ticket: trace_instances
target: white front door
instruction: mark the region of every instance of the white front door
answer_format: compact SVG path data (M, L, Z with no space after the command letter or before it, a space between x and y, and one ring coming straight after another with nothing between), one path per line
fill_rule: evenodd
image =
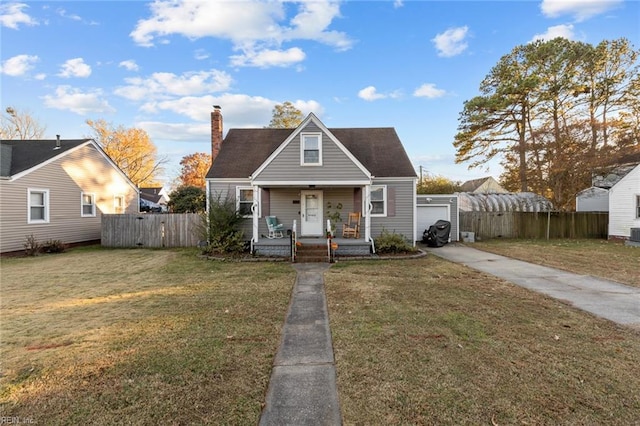
M323 236L323 192L318 190L312 191L301 191L301 236Z

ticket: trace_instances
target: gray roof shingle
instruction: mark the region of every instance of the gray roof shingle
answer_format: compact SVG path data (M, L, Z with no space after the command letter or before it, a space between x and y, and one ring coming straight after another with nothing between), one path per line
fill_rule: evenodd
M416 177L416 172L394 128L334 128L329 130L371 173L374 177ZM207 174L206 178L247 178L288 138L295 129L282 129L263 128L259 129L230 129L225 137L218 155Z
M2 158L0 162L0 176L5 177L10 177L27 170L64 153L91 140L92 139L60 140L60 149L55 149L57 140L0 140Z

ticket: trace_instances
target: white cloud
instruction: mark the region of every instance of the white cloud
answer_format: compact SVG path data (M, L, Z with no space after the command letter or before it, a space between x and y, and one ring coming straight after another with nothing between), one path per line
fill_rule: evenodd
M399 8L404 6L403 1L404 0L394 0L394 5L393 3L394 8Z
M224 129L237 128L259 128L267 126L272 117L272 111L274 106L283 102L262 97L239 94L230 94L226 93L219 96L185 97L180 99L146 103L144 110L148 112L170 111L192 119L196 123L168 123L147 121L139 122L135 126L145 129L152 138L180 141L186 140L193 141L207 141L210 137L210 114L212 110L212 105L221 105L224 118ZM296 100L291 103L305 115L311 112L321 117L324 112L323 107L315 100Z
M203 49L197 49L194 53L194 58L197 60L202 60L206 59L210 57L209 53L207 52Z
M561 37L569 40L573 40L575 38L574 31L573 32L574 26L571 24L565 24L549 27L545 33L539 34L534 35L532 41L541 40L546 41L551 40L555 38Z
M110 106L106 100L102 98L103 94L102 90L98 89L85 92L69 86L58 86L54 95L47 95L43 97L45 106L52 108L71 111L80 115L86 115L94 113L108 113L115 112L115 109Z
M231 40L234 49L243 53L232 58L236 63L249 66L256 66L254 58L268 58L277 53L272 65L281 66L297 63L303 50L296 47L284 51L280 48L283 42L289 42L295 40L312 40L332 46L339 50L348 50L354 43L343 33L328 29L333 20L341 15L338 3L328 0L296 3L298 12L287 23L287 11L292 7L280 2L266 2L253 0L240 2L196 2L185 0L157 0L151 4L151 18L139 20L130 35L137 44L144 46L152 46L157 38L161 42L168 36L176 34L193 39L205 37L214 37ZM260 66L269 66L271 61L258 59Z
M462 26L464 27L451 28L442 33L437 34L431 41L433 42L438 52L438 56L445 57L450 57L455 56L463 52L469 46L465 40L468 33L468 26Z
M20 24L30 25L32 26L38 24L36 20L21 10L30 7L26 4L22 3L7 3L5 4L0 4L0 26L4 26L13 29L17 29Z
M77 21L82 21L82 18L79 16L75 14L69 14L65 9L59 8L57 11L58 15L65 18Z
M251 66L263 68L273 67L271 66L287 67L293 64L301 62L305 59L305 53L300 49L295 47L287 50L271 50L267 49L256 52L246 52L241 55L234 55L230 57L232 66Z
M543 0L540 6L542 12L546 17L553 18L565 15L571 15L576 21L580 22L590 18L596 15L601 14L617 7L623 3L623 0Z
M446 94L446 90L436 88L436 85L431 83L425 83L418 88L414 91L413 96L418 97L424 97L432 99L433 98L438 98L443 96Z
M135 61L136 60L124 60L126 61L121 61L118 66L124 68L129 71L138 71L139 67Z
M28 55L25 54L12 57L2 62L2 66L0 68L0 72L7 75L16 77L17 76L21 76L31 69L33 69L34 64L39 61L39 57L34 55Z
M45 73L39 73L34 76L34 77L36 80L40 80L41 81L47 78Z
M360 90L358 93L358 97L364 100L369 101L373 101L381 99L390 98L401 98L401 91L397 90L389 93L384 94L382 93L378 93L376 88L373 86L369 86Z
M373 86L369 86L360 90L358 93L358 97L364 100L368 101L372 101L385 98L385 95L377 93L377 89Z
M224 72L216 70L209 71L187 72L181 75L163 72L154 73L150 76L142 78L138 77L124 79L129 85L115 89L116 94L131 100L155 99L173 96L183 96L198 95L203 93L220 92L227 90L231 86L232 80L230 75Z
M77 77L81 78L85 78L90 76L92 71L90 66L84 62L83 58L74 58L66 61L62 66L59 74L56 75L64 78Z

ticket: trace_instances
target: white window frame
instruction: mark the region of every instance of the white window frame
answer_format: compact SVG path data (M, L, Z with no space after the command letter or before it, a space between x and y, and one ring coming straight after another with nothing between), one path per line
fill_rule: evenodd
M323 161L322 138L322 133L302 133L300 137L300 164L303 166L322 166ZM305 161L306 139L312 137L317 138L318 144L318 162L310 163Z
M640 194L636 194L636 219L640 219Z
M126 210L125 203L125 199L124 195L120 194L116 194L115 196L114 194L114 213L117 214L124 214Z
M248 201L241 201L241 191L252 191L252 197L251 206L256 200L256 195L253 187L249 186L237 186L236 189L236 209L239 213L241 204L248 204ZM253 212L252 207L249 207L250 214L241 216L245 218L250 218L253 216Z
M50 219L49 212L50 198L50 194L49 189L33 188L27 188L27 224L38 224L49 223ZM32 193L39 193L43 194L43 198L44 206L31 206L31 197ZM42 207L44 210L43 219L32 219L31 212L31 207Z
M95 193L83 192L81 192L81 200L80 207L81 217L95 217L96 215L96 198ZM85 196L87 196L91 197L92 204L85 204L84 201ZM93 207L91 213L85 213L84 208L85 206L89 206Z
M387 201L388 203L387 194L387 185L371 185L370 192L370 199L369 201L371 205L371 217L387 217ZM383 194L383 198L382 202L383 206L383 213L373 213L373 205L374 201L372 199L372 193L382 188ZM381 201L375 201L378 203Z

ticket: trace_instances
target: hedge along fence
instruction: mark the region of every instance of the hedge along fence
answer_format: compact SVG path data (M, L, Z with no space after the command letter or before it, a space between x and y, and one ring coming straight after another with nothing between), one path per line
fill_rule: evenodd
M203 225L201 215L193 213L185 214L102 214L101 245L105 247L122 248L140 247L153 248L196 247L202 238Z
M599 238L606 239L608 235L608 213L576 212L460 212L460 231L475 232L475 238L479 239L502 238L530 238L534 239L557 238Z

